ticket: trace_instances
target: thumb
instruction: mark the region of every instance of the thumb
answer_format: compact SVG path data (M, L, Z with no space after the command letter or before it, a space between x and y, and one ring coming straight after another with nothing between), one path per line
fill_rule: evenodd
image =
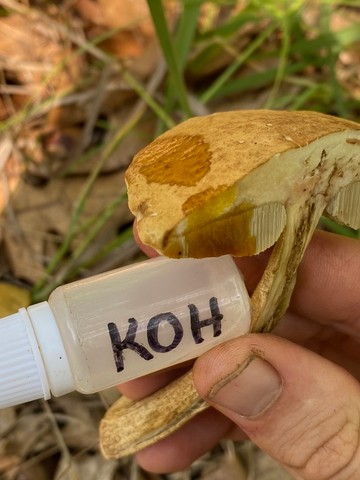
M262 334L244 336L215 348L198 359L194 367L194 381L199 392L209 403L228 417L249 436L252 441L282 464L299 480L350 480L359 478L360 466L360 384L344 370L318 355L278 337Z

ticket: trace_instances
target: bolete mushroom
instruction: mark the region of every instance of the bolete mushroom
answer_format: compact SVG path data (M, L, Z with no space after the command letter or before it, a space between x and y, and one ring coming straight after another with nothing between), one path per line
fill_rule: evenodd
M326 214L337 221L356 229L360 228L360 124L315 112L294 112L258 110L219 113L190 119L163 134L136 155L126 174L130 208L136 217L139 236L142 241L167 257L203 257L230 254L236 256L256 255L275 244L265 271L251 298L252 312L252 332L270 332L288 307L296 279L296 270L322 214ZM140 402L131 402L123 397L110 409L102 422L100 433L103 453L108 458L122 456L138 450L166 436L194 415L206 407L193 386L191 372L181 379Z

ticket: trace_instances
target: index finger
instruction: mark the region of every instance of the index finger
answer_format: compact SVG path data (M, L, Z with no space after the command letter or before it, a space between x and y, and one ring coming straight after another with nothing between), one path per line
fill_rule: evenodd
M360 244L358 240L326 232L319 231L314 236L307 250L299 269L296 287L291 302L291 309L294 313L324 324L335 324L340 323L351 330L360 333Z

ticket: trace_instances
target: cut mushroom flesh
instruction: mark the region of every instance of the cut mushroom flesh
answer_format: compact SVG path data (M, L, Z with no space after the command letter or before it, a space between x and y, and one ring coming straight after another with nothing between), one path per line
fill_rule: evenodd
M129 192L129 205L137 219L139 235L143 242L150 245L164 255L173 257L190 256L201 257L230 253L241 256L258 253L272 244L279 236L284 226L285 218L282 208L294 203L304 203L309 196L323 195L326 204L331 204L331 199L344 187L359 180L360 124L313 112L255 111L227 112L188 120L161 136L136 156L126 175Z
M355 229L360 229L360 181L349 184L332 197L326 208L326 214L338 222Z
M360 124L313 112L287 112L254 110L222 113L188 120L160 137L136 156L126 175L129 194L129 206L137 218L139 235L142 241L169 257L202 257L229 254L236 256L255 255L275 244L263 276L252 296L252 331L271 331L288 306L296 278L296 272L301 259L322 214L326 214L337 221L353 228L360 228ZM188 419L204 407L194 389L193 398L198 408L180 411L176 399L179 388L175 381L171 396L175 416L159 437L158 432L149 432L140 421L134 425L136 439L118 438L117 453L109 455L106 445L111 443L110 426L112 431L119 411L129 412L128 405L121 409L121 402L113 416L110 410L102 425L103 451L106 456L119 456L133 452L172 432L180 421ZM143 403L131 406L132 411L153 414L150 396Z

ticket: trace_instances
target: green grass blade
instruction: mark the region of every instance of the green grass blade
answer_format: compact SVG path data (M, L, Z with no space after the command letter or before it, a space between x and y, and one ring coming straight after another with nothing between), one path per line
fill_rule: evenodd
M192 116L192 114L188 100L186 88L177 57L175 51L174 43L169 31L164 12L164 9L161 0L148 0L148 5L152 18L162 50L168 69L170 78L174 85L177 92L179 102L182 108L184 115L188 118Z
M235 59L233 63L228 66L221 75L219 75L213 84L201 95L200 99L203 103L207 103L214 97L215 97L218 91L231 77L246 61L265 41L271 34L274 31L275 27L272 23L252 42L248 45L246 49Z
M187 58L194 40L201 6L204 0L183 0L183 10L175 36L175 49L177 54L179 69L181 73L183 72Z
M289 23L288 18L289 17L285 16L281 22L282 38L282 42L280 50L279 62L277 72L273 86L268 98L265 104L264 108L271 108L275 99L279 92L281 84L284 78L289 55L291 42L290 38Z
M220 99L227 96L242 93L249 91L253 91L257 89L266 87L272 84L275 80L278 70L277 68L274 68L266 70L242 75L238 78L231 80L221 87L213 98L216 99ZM301 63L287 65L285 71L285 76L295 74L303 71L306 65Z
M301 94L297 95L292 104L289 105L289 110L297 110L304 109L307 104L319 91L321 87L317 85L313 85L305 89Z
M340 235L346 236L351 238L360 239L360 230L356 230L352 229L349 227L342 225L339 224L327 217L323 216L320 223L326 230Z
M154 112L164 123L168 127L166 128L171 128L175 125L173 121L164 108L162 108L146 90L136 78L128 71L123 70L122 77L128 84L147 104Z
M132 225L127 227L113 239L103 246L92 258L85 261L81 263L80 268L84 269L85 268L89 268L95 265L104 259L108 255L115 250L121 247L125 243L133 238L133 229Z
M259 11L255 9L250 5L249 5L233 16L229 18L227 22L216 26L212 29L199 35L198 41L202 42L206 40L211 40L215 38L229 38L237 34L242 27L249 23L259 21Z
M177 52L178 64L182 76L187 61L188 55L192 47L196 31L200 8L203 0L185 0L183 6L183 10L175 36L175 51ZM177 92L174 82L170 78L167 89L164 109L167 113L173 111L176 101ZM164 132L168 126L162 122L157 126L156 136Z
M333 95L333 100L336 107L336 110L341 117L348 118L348 110L344 98L343 91L337 79L337 64L338 56L341 51L340 44L334 39L333 43L328 48L328 54L324 62L327 66L329 74L329 79ZM332 36L331 21L331 9L329 5L322 5L322 28L330 37Z

